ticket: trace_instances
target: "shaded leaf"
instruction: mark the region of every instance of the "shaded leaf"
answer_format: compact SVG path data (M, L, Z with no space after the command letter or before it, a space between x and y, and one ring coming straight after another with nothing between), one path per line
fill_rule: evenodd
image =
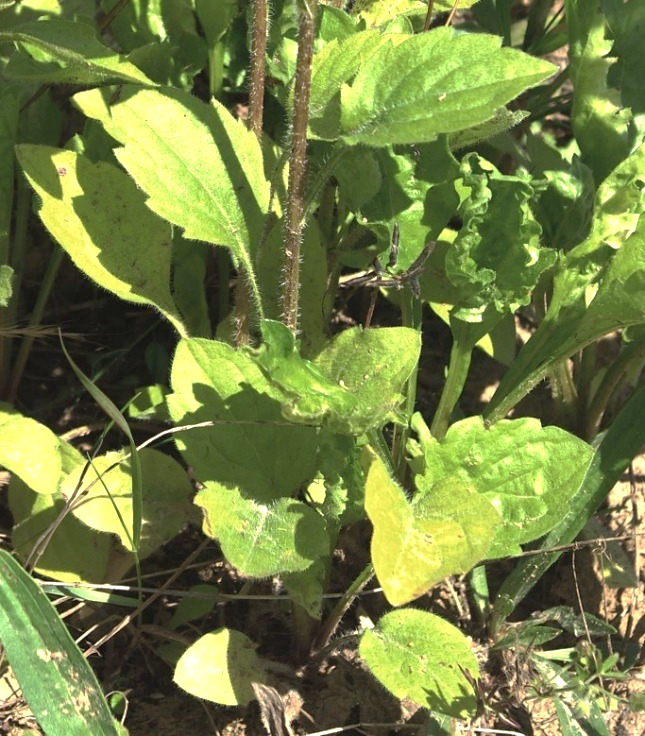
M143 72L97 39L95 29L86 23L61 20L41 20L14 26L9 30L0 31L0 42L15 42L21 44L25 50L16 52L4 69L4 73L8 78L21 80L53 83L98 84L114 81L154 85Z
M458 629L443 619L428 612L412 609L392 611L381 618L374 629L365 631L361 639L359 653L378 680L399 699L408 697L421 706L459 718L471 717L476 709L477 699L471 684L461 670L467 671L474 680L479 678L479 668L468 641Z
M294 572L306 569L317 559L330 553L329 542L323 517L305 504L294 499L281 498L266 504L244 497L238 489L207 481L194 502L204 510L204 533L217 539L227 560L243 574L253 577L264 577L285 572Z
M288 401L286 395L265 377L264 373L251 356L222 342L194 339L179 342L171 370L171 385L174 393L167 398L170 412L176 424L187 425L205 421L216 421L215 426L189 430L175 435L178 447L200 482L214 481L239 487L245 494L263 502L290 494L314 473L317 447L316 429L288 425L282 414L282 405Z

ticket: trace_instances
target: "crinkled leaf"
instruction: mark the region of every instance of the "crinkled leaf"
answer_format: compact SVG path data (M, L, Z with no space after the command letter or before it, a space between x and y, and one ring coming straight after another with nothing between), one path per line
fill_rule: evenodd
M119 730L91 667L74 641L67 628L41 588L7 551L0 549L0 641L26 700L43 731L49 734L68 734L78 736L119 736Z
M261 578L285 572L294 572L306 569L317 559L330 554L329 541L323 517L303 502L288 498L281 498L266 504L244 497L239 489L208 481L195 498L195 503L204 510L204 533L218 540L226 559L244 575Z
M381 618L374 629L365 631L361 639L359 653L378 680L398 698L409 698L421 706L458 718L472 716L476 710L477 700L471 681L463 672L467 672L476 681L479 677L479 668L469 642L459 630L445 620L428 612L414 609L391 611Z
M633 131L630 126L632 115L630 110L622 106L619 91L608 86L607 77L612 61L608 56L612 43L606 37L607 29L604 15L600 12L601 0L567 0L567 24L569 39L570 73L574 88L572 115L572 127L584 160L593 170L597 181L602 180L631 151Z
M0 404L0 464L23 480L26 485L37 493L49 495L56 493L62 480L75 464L82 463L82 456L72 446L58 438L49 428L33 419L25 417L7 404Z
M9 502L14 520L12 535L13 548L24 564L31 556L36 544L43 541L43 537L56 525L56 530L48 540L44 550L38 545L39 556L31 558L39 574L65 582L84 582L105 583L114 540L106 534L98 534L80 521L70 513L62 514L66 504L64 498L58 493L49 495L37 494L18 478L13 476L9 486Z
M401 390L417 362L420 349L420 338L417 331L406 328L389 328L385 330L353 330L343 333L325 347L313 362L305 360L299 355L293 334L281 323L265 320L263 326L264 346L258 351L256 359L273 382L283 390L288 399L283 406L284 415L295 421L323 424L334 431L358 435L371 428L381 426L395 416L395 410L402 400Z
M455 477L489 501L504 521L488 541L487 556L494 557L517 553L520 545L544 535L559 521L579 487L593 456L593 449L580 439L557 427L542 427L539 420L531 418L501 421L487 429L481 417L472 417L452 424L442 442L438 442L416 421L423 454L423 464L416 463L414 467L420 471L414 478L420 494L432 493L437 482Z
M222 342L194 339L180 342L172 365L171 384L174 393L168 399L170 413L177 424L187 425L214 420L215 426L188 430L175 435L178 447L200 482L214 481L237 486L247 495L263 502L290 494L315 472L317 438L316 429L288 425L281 410L287 399L284 393L269 380L251 356Z
M142 527L140 544L138 550L141 557L145 557L178 534L189 519L191 510L190 499L192 488L185 471L173 458L156 450L144 449L139 452L142 476ZM125 548L132 551L133 530L132 525L132 474L130 458L126 459L124 451L110 452L95 459L83 477L80 487L81 495L72 505L72 514L93 529L117 535ZM71 472L62 484L61 491L66 498L71 498L79 485L84 467L80 466Z
M264 175L262 152L256 136L239 120L234 119L227 109L213 98L209 106L187 93L175 89L151 90L125 86L121 91L119 100L110 106L97 90L78 94L73 99L86 115L100 120L108 132L124 146L115 151L117 158L148 196L147 205L155 212L170 222L185 229L185 238L230 247L235 262L245 268L258 308L260 299L252 262L252 251L258 244L269 201L269 184Z
M349 143L363 143L374 146L432 141L441 133L451 133L486 122L495 116L506 103L552 74L555 69L550 63L534 58L510 48L501 48L501 38L481 34L454 34L451 28L439 28L426 33L410 36L401 43L387 43L379 47L367 64L363 64L352 84L344 86L341 93L341 117L339 134Z
M472 490L467 483L457 478L449 478L436 484L428 495L409 504L403 491L391 477L382 461L371 451L368 457L369 464L366 477L365 508L374 528L371 546L371 555L377 577L389 602L396 606L403 605L420 596L442 579L452 574L466 572L485 557L495 527L500 523L500 517L488 500Z
M96 30L86 23L62 20L39 20L18 25L0 33L0 43L15 42L22 45L23 50L17 51L4 69L4 73L8 78L21 80L54 83L99 84L114 81L150 85L154 84L143 72L96 38Z
M176 666L173 679L177 685L194 696L223 705L244 705L254 698L252 683L265 683L269 677L262 660L256 653L254 644L246 635L236 630L222 628L204 635L189 647L180 658Z
M145 197L130 178L116 167L104 162L95 163L73 152L43 146L21 145L18 149L18 157L28 179L41 199L39 214L51 234L66 251L78 267L97 283L126 301L154 306L166 316L182 335L185 331L170 292L170 268L172 253L171 227L146 207Z
M399 272L408 268L420 254L428 241L437 238L457 209L459 202L454 186L454 182L459 173L457 162L448 150L445 139L434 143L416 146L412 152L398 153L385 149L372 152L380 170L380 186L376 194L361 207L362 223L371 229L377 235L383 265L387 259L395 222L399 229L399 248L397 261L393 270Z
M461 166L464 186L471 191L459 210L465 223L445 258L446 275L460 294L453 316L468 322L479 321L486 310L492 307L500 314L514 311L530 302L531 294L543 272L554 264L557 252L539 246L541 228L533 216L529 203L534 193L528 176L501 175L492 164L475 154L465 156Z

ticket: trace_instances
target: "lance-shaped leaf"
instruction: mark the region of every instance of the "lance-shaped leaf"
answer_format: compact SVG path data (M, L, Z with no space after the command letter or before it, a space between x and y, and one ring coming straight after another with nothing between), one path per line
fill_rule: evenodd
M48 734L73 734L77 736L119 736L119 728L113 717L94 673L55 609L39 586L8 552L0 549L0 640L27 702L41 727Z
M433 31L408 37L403 43L382 45L361 68L353 82L342 88L340 134L346 142L379 146L433 141L440 133L451 133L484 123L494 117L506 103L552 74L555 69L550 63L532 57L510 48L501 48L501 38L482 34L454 34L451 28L438 28Z
M323 517L304 503L290 498L281 498L265 504L243 496L237 488L229 487L216 483L208 482L195 498L195 503L204 510L204 533L218 540L226 559L244 575L261 578L281 573L305 570L316 560L330 554L329 541Z
M72 445L59 439L49 428L33 419L25 417L7 404L0 404L0 464L23 480L26 485L37 493L49 495L56 493L59 489L60 483L76 464L82 463L82 456Z
M110 106L98 90L77 94L74 100L84 113L101 121L108 132L123 145L114 152L118 159L148 196L147 205L164 219L183 228L185 238L230 247L235 262L244 267L258 308L261 302L252 264L252 251L258 244L269 201L269 184L264 175L262 152L257 138L241 120L234 119L227 109L214 99L209 106L187 93L176 89L150 90L126 86L121 92L119 100Z
M507 176L500 174L494 166L476 154L470 154L463 159L461 167L464 186L471 190L459 211L465 223L445 259L446 274L459 293L453 316L468 322L480 321L485 310L492 308L501 315L506 312L512 313L521 306L528 304L533 290L543 272L555 263L556 252L539 246L541 228L533 216L529 203L533 195L533 189L527 176Z
M381 618L374 629L365 631L361 639L359 653L378 680L399 699L408 697L421 706L458 718L472 716L476 710L477 700L472 683L479 678L479 668L468 640L458 629L443 619L428 612L412 609L405 609L390 612Z
M284 392L270 382L252 357L222 342L194 339L180 342L172 365L171 384L174 394L168 397L169 412L177 424L188 425L206 421L214 421L214 426L186 430L176 435L177 444L187 463L192 466L195 477L201 482L214 481L239 487L247 494L263 502L290 494L314 474L318 441L316 429L289 425L282 413L282 405L288 402Z
M244 634L235 630L222 628L204 635L189 647L178 660L173 678L176 684L194 696L223 705L244 705L254 698L253 683L265 683L269 677L262 659L257 654L253 642Z
M485 557L495 528L500 522L500 516L488 500L471 489L467 483L458 478L449 478L435 485L429 494L409 503L403 491L389 474L383 463L372 450L368 458L369 465L366 478L365 507L374 529L371 547L371 555L377 577L389 602L396 606L405 604L424 594L431 587L448 575L465 572Z
M395 410L402 400L401 390L417 362L420 349L420 338L417 331L406 328L391 328L384 330L352 331L327 345L314 361L304 360L299 354L294 336L282 323L266 320L262 324L264 344L256 354L256 359L271 380L284 391L287 400L282 407L284 415L298 422L321 424L341 433L358 435L371 428L381 426L396 416ZM356 351L348 356L347 350Z
M593 449L580 439L557 427L542 427L539 420L531 418L501 421L487 429L480 417L472 417L453 424L441 442L434 439L417 417L415 422L423 453L423 465L415 460L415 469L420 470L415 479L421 499L425 493L432 493L436 484L448 478L457 478L487 499L501 516L503 523L496 529L486 556L495 557L519 552L519 545L544 535L559 521L579 487L593 456Z
M94 281L126 301L154 306L174 325L180 334L186 334L170 292L170 268L172 256L172 228L147 208L144 195L130 178L116 167L104 162L94 163L89 159L74 152L45 146L21 145L18 149L18 157L26 176L40 198L39 215L52 236L70 256L76 265Z
M19 43L23 48L12 57L3 72L8 78L36 82L87 84L102 84L115 81L147 85L155 85L146 75L130 62L97 39L95 29L84 22L60 20L44 20L28 22L0 32L0 43L13 42Z
M132 473L130 460L125 458L125 451L108 453L95 459L85 473L84 466L77 466L62 483L61 491L67 499L73 499L72 513L88 526L99 531L116 534L125 548L132 551L133 530L132 525ZM184 470L173 458L156 450L144 449L139 452L142 475L142 521L141 542L138 550L141 557L145 557L178 534L190 518L190 498L192 487Z

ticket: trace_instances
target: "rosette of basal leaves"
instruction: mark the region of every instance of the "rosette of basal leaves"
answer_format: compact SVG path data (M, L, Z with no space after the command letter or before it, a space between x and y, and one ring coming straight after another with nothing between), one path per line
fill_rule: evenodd
M107 132L122 145L114 150L117 159L148 197L146 205L162 218L184 229L185 238L224 246L230 249L235 264L244 267L256 311L262 316L260 293L253 266L253 253L258 244L269 203L269 184L264 173L262 152L257 138L241 120L236 120L226 108L214 99L208 105L184 91L170 88L154 90L125 85L114 102L104 90L92 90L75 95L74 101L84 114L101 122Z
M283 405L283 416L295 422L320 425L341 433L359 435L370 429L381 427L389 421L397 419L397 409L403 400L402 389L417 363L421 345L418 331L407 328L387 328L368 330L357 328L343 332L325 346L313 362L300 357L295 337L282 323L266 320L262 323L263 345L256 354L256 360L271 381L283 391L287 398Z
M500 314L514 311L530 302L531 294L542 274L556 262L556 252L540 246L541 228L532 214L530 203L535 191L527 174L503 175L489 162L474 153L466 156L461 163L462 185L467 196L458 210L464 221L463 226L446 256L446 275L459 294L452 316L467 322L479 322L487 310L493 310Z
M450 427L442 441L433 438L419 414L414 416L413 425L418 434L418 446L411 442L411 448L416 456L412 462L418 492L413 501L418 504L432 496L438 484L445 483L448 479L464 483L493 507L502 520L487 541L484 557L491 558L520 553L520 545L541 537L551 530L567 511L571 499L579 489L593 455L593 450L588 444L564 430L554 426L542 427L538 419L528 418L501 421L487 428L480 417L473 417L457 422Z

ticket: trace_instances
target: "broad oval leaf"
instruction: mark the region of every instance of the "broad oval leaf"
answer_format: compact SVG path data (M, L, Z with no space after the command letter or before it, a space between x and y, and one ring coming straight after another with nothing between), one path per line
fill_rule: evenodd
M202 422L214 422L213 426L189 429L175 435L178 448L200 482L214 481L239 487L247 496L263 502L289 495L314 474L318 442L317 429L288 424L282 413L282 404L287 401L284 393L271 383L251 356L221 342L202 339L192 339L179 342L171 370L171 385L174 393L168 397L169 412L178 425L191 425Z
M0 549L0 640L25 697L35 717L47 734L68 734L72 736L120 736L119 728L111 713L94 673L46 595L38 585L8 552Z
M66 499L75 499L72 505L72 513L90 527L99 531L116 534L125 548L132 551L133 530L132 525L132 475L131 462L124 451L108 453L95 459L84 474L84 466L77 467L63 482L61 490ZM139 554L143 558L178 534L190 517L192 487L184 470L173 458L156 450L144 449L139 452L142 475L142 527Z
M369 465L366 478L365 507L374 528L371 546L371 555L377 577L389 602L396 606L402 605L424 594L428 589L448 575L466 572L485 557L493 533L500 522L500 517L488 500L472 490L460 479L450 478L436 486L428 496L409 503L403 491L391 477L384 464L373 451L369 451L367 459Z
M432 493L435 484L447 478L458 478L491 503L503 520L493 536L485 556L494 557L520 552L519 545L543 536L558 522L566 511L570 500L578 490L593 456L593 450L587 443L557 427L542 427L539 420L531 418L501 421L487 429L481 417L472 417L452 424L441 443L422 430L419 435L423 452L423 467L414 480L421 494ZM422 429L416 419L416 428Z
M10 41L25 45L26 50L17 51L2 72L9 78L27 81L57 83L96 84L117 81L153 86L154 82L135 66L96 38L95 28L83 22L60 20L41 20L28 22L0 32L0 43ZM32 54L27 52L33 48Z
M252 683L267 683L268 676L262 660L256 653L254 644L246 635L233 629L222 628L202 636L185 651L177 662L173 679L177 685L194 696L223 705L244 705L254 698Z
M20 478L30 488L37 493L49 495L56 493L59 489L60 483L75 464L82 463L82 456L69 444L59 439L49 428L33 419L24 416L8 405L0 403L0 464Z
M54 238L70 256L76 265L94 281L126 301L154 306L184 335L185 331L170 292L170 271L172 255L172 228L146 208L144 195L130 178L116 167L104 162L95 163L76 152L44 146L22 145L18 147L18 157L26 176L40 198L39 215Z
M414 609L404 609L390 612L381 618L374 629L365 631L360 642L359 653L378 680L399 699L408 697L421 706L458 718L473 716L477 705L477 699L470 680L464 675L465 670L475 681L479 676L479 668L468 641L458 629L443 619L428 612Z
M217 539L227 560L245 575L261 578L277 574L302 571L311 566L313 562L330 553L328 535L323 517L304 503L293 499L281 498L266 504L244 497L238 489L208 482L195 498L195 503L204 510L204 533Z
M74 96L74 101L86 115L100 120L108 132L123 145L114 152L117 158L148 196L147 205L160 216L184 229L186 238L229 247L236 263L244 267L257 304L261 310L261 301L254 273L252 253L258 244L269 203L269 184L264 173L262 152L256 136L241 120L234 119L227 109L215 100L209 106L186 92L170 88L154 90L125 86L117 102L109 105L105 94L97 89Z
M347 143L380 146L426 142L433 140L441 133L451 133L484 123L497 115L502 107L524 91L550 76L556 70L551 64L507 47L500 49L502 38L483 34L469 34L455 35L452 29L446 27L409 37L402 44L385 43L371 56L369 64L363 65L352 83L342 88L340 129L339 134Z

